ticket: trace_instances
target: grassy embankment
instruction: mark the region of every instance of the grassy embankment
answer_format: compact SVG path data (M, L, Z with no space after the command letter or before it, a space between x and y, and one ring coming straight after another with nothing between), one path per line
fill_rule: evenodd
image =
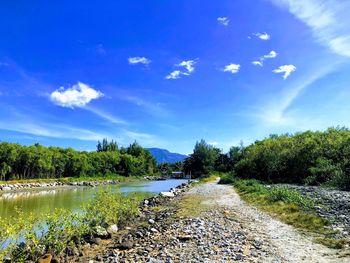
M57 210L53 213L38 217L34 214L24 216L18 209L17 215L12 222L4 219L0 218L0 263L5 256L9 256L13 262L26 262L26 260L31 260L36 261L45 254L58 255L67 247L73 247L79 244L81 240L91 235L95 235L100 227L107 229L109 225L116 224L120 227L132 222L139 212L138 206L142 200L150 195L146 193L137 193L126 196L121 193L112 192L107 190L99 192L94 199L85 205L79 213L61 209Z
M256 180L248 179L235 179L231 176L224 176L220 182L226 184L233 184L243 200L258 207L263 210L277 217L282 221L310 234L314 236L316 241L329 247L338 249L343 248L347 241L347 240L334 238L338 232L327 228L331 224L328 220L321 217L316 214L314 201L308 197L302 196L299 192L283 187L269 187Z

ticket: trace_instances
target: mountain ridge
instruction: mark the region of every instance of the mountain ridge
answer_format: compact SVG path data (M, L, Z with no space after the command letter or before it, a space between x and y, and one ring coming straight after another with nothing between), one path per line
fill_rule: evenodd
M187 155L176 153L171 152L165 149L158 148L152 147L154 148L147 148L156 160L158 164L165 163L175 163L181 161L188 157Z

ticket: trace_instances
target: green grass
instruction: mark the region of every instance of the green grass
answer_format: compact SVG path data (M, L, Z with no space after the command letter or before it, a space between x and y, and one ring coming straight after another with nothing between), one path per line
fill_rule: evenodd
M242 198L242 199L277 217L282 221L295 227L300 230L314 235L316 241L329 247L338 249L343 248L347 241L343 239L337 239L336 236L337 232L327 229L331 222L317 215L314 209L314 203L310 198L303 196L298 192L284 187L269 187L256 180L246 180L236 179L233 184Z

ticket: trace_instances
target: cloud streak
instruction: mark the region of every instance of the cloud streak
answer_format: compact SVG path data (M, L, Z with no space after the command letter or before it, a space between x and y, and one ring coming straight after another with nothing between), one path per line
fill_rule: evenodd
M224 67L225 68L221 70L224 72L229 72L233 74L234 74L238 73L241 67L240 64L236 64L232 63L227 65Z
M218 23L225 26L228 26L230 21L227 17L218 17L217 20Z
M175 64L176 67L180 67L186 69L184 70L175 70L170 73L164 78L167 79L177 79L181 78L182 75L188 76L192 74L195 70L195 69L194 65L198 62L195 60L185 60L187 61L183 61L178 64Z
M264 40L265 41L269 40L271 36L265 32L263 33L254 33L252 34L261 40Z
M269 54L264 55L259 58L259 60L253 61L252 62L253 65L263 67L264 63L264 60L269 59L276 58L278 54L276 51L273 50L269 52Z
M271 72L276 73L278 73L276 74L283 73L283 79L285 80L289 77L292 72L296 71L296 67L295 66L290 64L291 65L283 65L276 69Z
M286 8L296 17L307 25L311 29L314 36L318 42L327 47L333 52L341 56L350 57L350 26L349 28L350 19L348 14L350 9L350 1L330 0L270 0L279 6Z
M151 63L151 60L150 60L145 57L129 57L128 60L129 64L133 65L140 64L147 65Z

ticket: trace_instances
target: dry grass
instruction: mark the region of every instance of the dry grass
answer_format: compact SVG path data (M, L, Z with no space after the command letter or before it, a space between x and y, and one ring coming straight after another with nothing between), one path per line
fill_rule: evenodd
M206 205L202 203L204 199L204 197L197 195L186 195L176 204L177 208L176 216L181 217L194 217L199 216L202 212L206 211L207 207Z

